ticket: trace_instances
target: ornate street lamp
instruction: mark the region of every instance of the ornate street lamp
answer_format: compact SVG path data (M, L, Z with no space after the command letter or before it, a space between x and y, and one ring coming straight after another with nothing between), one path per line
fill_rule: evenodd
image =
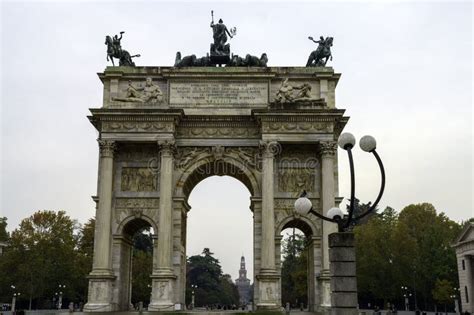
M12 302L12 306L11 308L12 314L15 314L16 304L16 299L20 297L21 293L17 292L15 292L14 294L13 292ZM15 287L13 286L12 286L13 288Z
M58 305L57 308L60 309L62 308L62 304L63 292L61 291L59 293ZM66 285L62 284L59 284L59 290L63 290L66 288Z
M401 286L402 292L403 290L403 294L405 305L405 311L409 311L409 299L412 295L409 291L408 287L404 286Z
M192 309L194 309L195 303L195 291L194 291L197 287L198 289L198 286L193 284L191 286L192 292L191 290L192 296L192 302L191 300Z
M371 136L367 135L361 138L359 144L361 149L366 152L372 153L377 161L381 172L381 185L379 193L375 201L366 212L354 218L355 196L355 182L354 167L352 151L356 141L353 135L349 133L344 133L340 135L338 142L339 147L347 151L349 160L351 180L351 192L349 212L347 216L345 216L340 208L336 207L329 209L326 217L313 209L311 201L306 197L307 195L305 190L295 202L295 209L299 214L304 215L311 213L323 220L339 224L338 225L339 232L350 231L354 223L371 213L377 206L383 194L385 185L385 171L381 160L376 150L376 140Z

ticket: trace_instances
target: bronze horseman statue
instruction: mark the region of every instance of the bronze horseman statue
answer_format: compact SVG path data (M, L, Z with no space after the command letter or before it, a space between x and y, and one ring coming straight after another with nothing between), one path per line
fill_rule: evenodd
M108 35L106 36L105 45L107 45L107 61L111 60L113 66L115 66L113 58L119 59L119 66L130 66L134 67L135 63L133 62L132 58L141 56L139 54L131 56L128 51L122 49L121 45L121 41L124 31L120 31L120 38L117 34L113 38Z
M326 37L320 36L320 40L316 41L311 36L307 38L318 44L317 49L311 53L309 57L307 62L306 67L315 67L322 66L320 67L326 66L328 59L332 60L331 48L333 44L333 37Z

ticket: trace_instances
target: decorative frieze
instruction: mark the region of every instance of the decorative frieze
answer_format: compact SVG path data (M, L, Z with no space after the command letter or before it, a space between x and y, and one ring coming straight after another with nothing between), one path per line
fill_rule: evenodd
M178 128L177 133L177 138L258 138L260 134L260 130L258 128L254 127L247 128L243 127L218 127L210 126L208 127L182 127Z
M103 121L102 124L102 131L105 132L165 132L169 133L174 131L174 123L170 122L148 121Z
M178 147L176 157L175 168L181 169L183 170L187 168L200 157L211 156L215 160L222 160L225 156L234 158L242 163L251 167L256 167L261 156L257 148L251 147L226 147L219 145L211 147Z
M144 209L150 209L148 208L154 209L158 208L159 204L159 199L155 198L117 198L115 201L115 207L116 209L121 208L126 208L130 209L131 208L135 209L139 208Z
M302 132L323 133L327 133L332 132L332 125L327 123L309 122L271 122L262 124L262 128L263 132L267 133L274 132L283 132L287 133Z

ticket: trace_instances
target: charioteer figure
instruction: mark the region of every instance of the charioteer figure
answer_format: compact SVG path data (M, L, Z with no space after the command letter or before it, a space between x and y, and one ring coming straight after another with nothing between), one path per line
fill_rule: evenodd
M115 53L119 55L122 53L121 42L121 41L124 31L121 31L120 33L120 37L117 36L119 35L114 35L113 40L113 45Z
M213 37L214 41L211 45L210 51L210 55L211 63L216 64L225 64L229 63L230 59L230 46L231 45L227 44L228 36L231 38L236 35L236 27L233 28L229 31L221 18L216 25L214 22L213 11L211 11L211 16L212 20L210 26L213 31Z
M317 49L311 53L309 57L307 62L306 67L319 66L326 66L328 59L332 60L331 48L333 44L333 37L326 37L320 36L318 41L314 40L311 36L307 38L318 45Z

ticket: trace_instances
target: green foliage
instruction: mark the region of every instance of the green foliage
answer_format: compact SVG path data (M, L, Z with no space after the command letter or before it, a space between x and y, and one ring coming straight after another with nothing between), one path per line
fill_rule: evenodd
M191 285L198 287L194 289L195 295L195 306L216 305L231 305L233 304L238 305L239 299L237 288L230 277L230 275L224 274L218 260L214 258L212 253L209 248L204 248L202 255L196 255L188 258L187 269L186 300L187 305L191 303L192 288Z
M434 298L432 294L436 284L436 279L445 279L451 283L457 283L457 275L456 258L454 250L450 245L460 232L461 226L447 218L444 213L437 213L434 207L429 203L406 206L399 215L391 208L386 208L383 212L372 217L367 224L355 228L359 299L367 301L380 301L380 305L384 303L401 301L401 286L408 286L411 292L416 291L418 299L418 305L425 309L434 304Z
M74 236L75 222L68 217L64 211L55 212L51 211L38 211L28 218L21 221L19 228L12 232L9 249L2 258L1 269L2 279L0 285L4 293L10 298L11 293L10 285L15 285L17 291L22 292L22 299L30 299L34 307L40 308L45 307L50 307L51 299L57 291L59 284L66 284L66 289L62 292L69 298L76 298L76 294L80 294L82 290L77 287L76 281L78 277L76 265L77 260L76 249L76 241ZM6 296L1 296L4 301Z
M432 294L435 301L441 304L446 304L451 302L451 296L455 293L453 288L453 284L450 281L437 279L435 283L435 286L433 290L432 289Z
M307 304L307 268L308 260L306 244L306 236L299 234L295 234L283 240L282 245L283 260L281 273L282 291L282 306L289 302L293 305L297 306L301 303Z
M149 227L136 232L133 237L133 243L134 245L132 257L132 295L131 300L134 305L142 300L145 304L149 303L150 299L151 288L149 287L151 284L151 280L150 276L152 272L153 258L153 242Z
M1 218L0 219L0 242L4 242L9 240L9 234L6 229L7 225L7 218L5 217Z

